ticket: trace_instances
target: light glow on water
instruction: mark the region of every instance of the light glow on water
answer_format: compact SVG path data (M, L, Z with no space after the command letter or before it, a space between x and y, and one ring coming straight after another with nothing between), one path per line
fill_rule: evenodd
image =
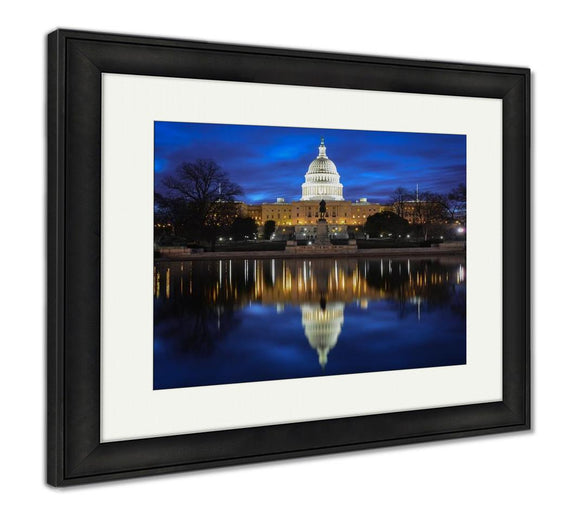
M465 322L466 286L465 257L449 257L418 259L364 258L312 259L238 259L156 263L154 270L154 388L160 389L414 368L464 364L466 359ZM399 271L391 271L394 263Z

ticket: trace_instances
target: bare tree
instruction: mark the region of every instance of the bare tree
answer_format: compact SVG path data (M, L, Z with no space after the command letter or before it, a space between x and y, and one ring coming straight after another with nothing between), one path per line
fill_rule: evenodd
M406 204L412 197L411 193L406 189L402 187L399 187L395 189L391 195L392 202L393 202L394 211L399 217L405 218L406 212Z
M427 240L429 236L431 225L445 222L446 218L446 208L442 205L443 199L442 195L429 192L420 192L413 204L413 222L420 225L424 239Z
M461 184L452 189L452 191L446 196L448 205L447 209L450 215L450 219L454 221L460 217L464 218L466 210L466 186L463 184Z
M184 163L177 169L174 175L163 179L162 184L167 194L158 193L157 200L157 207L172 216L177 234L192 239L209 241L214 249L216 239L220 232L227 230L238 214L238 207L234 200L243 193L241 187L231 181L225 172L212 160L197 159L197 161Z

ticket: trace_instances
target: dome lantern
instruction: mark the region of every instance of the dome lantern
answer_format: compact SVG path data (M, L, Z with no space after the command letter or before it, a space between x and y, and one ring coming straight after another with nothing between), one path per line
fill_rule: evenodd
M326 158L326 148L324 143L324 139L322 136L321 141L319 148L319 158L321 157Z

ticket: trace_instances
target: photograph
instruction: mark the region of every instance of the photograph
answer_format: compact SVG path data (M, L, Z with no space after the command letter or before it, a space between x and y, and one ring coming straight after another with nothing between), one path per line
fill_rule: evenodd
M153 297L154 301L153 390L157 390L460 365L466 364L466 337L467 135L460 133L423 133L154 121L154 226Z

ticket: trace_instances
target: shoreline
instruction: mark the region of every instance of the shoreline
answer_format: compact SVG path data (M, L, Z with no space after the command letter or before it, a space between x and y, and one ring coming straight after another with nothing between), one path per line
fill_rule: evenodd
M467 250L463 247L451 246L446 247L400 248L375 248L352 250L347 250L340 248L333 248L322 250L305 250L288 252L284 250L269 251L219 252L206 252L170 257L162 257L154 259L154 262L188 261L201 260L232 259L293 259L316 258L346 258L371 256L403 256L408 257L461 255L465 256Z

